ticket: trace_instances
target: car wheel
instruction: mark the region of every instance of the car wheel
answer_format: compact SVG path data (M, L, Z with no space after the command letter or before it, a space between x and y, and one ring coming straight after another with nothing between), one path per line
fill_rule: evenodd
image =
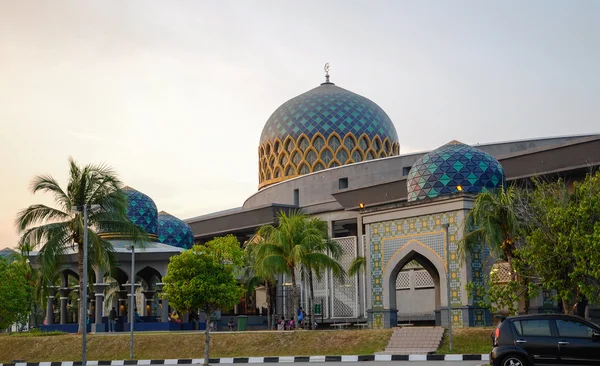
M501 364L503 366L525 366L529 365L527 363L522 356L518 355L507 355L503 360Z

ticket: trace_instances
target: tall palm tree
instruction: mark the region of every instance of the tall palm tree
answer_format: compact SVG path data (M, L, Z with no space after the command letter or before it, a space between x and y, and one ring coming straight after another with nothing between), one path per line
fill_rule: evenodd
M308 242L309 251L317 253L325 253L335 261L331 262L315 261L308 260L302 262L303 273L305 273L309 283L309 302L308 306L310 318L309 323L310 329L313 329L314 291L313 279L315 276L319 282L327 270L331 270L333 276L340 279L345 278L345 273L339 262L341 256L343 251L339 243L330 238L328 232L328 224L319 218L313 217L308 220L307 226L321 232L322 239Z
M257 260L259 267L273 274L285 274L290 275L293 289L292 294L292 301L295 309L300 306L298 290L296 286L297 268L303 265L313 269L330 268L341 271L339 264L325 253L326 245L317 243L329 242L327 233L318 222L299 211L293 211L288 215L284 212L278 213L278 225L265 225L258 230L258 234L264 241L260 245L257 251ZM298 321L297 312L294 310L294 318L296 325Z
M482 244L487 246L493 256L497 258L505 258L508 263L511 279L515 280L513 261L519 230L518 193L513 186L509 188L483 192L476 197L473 208L468 212L464 227L465 233L461 242L462 250L470 253L475 251Z
M259 286L265 285L267 309L267 325L269 330L272 329L271 316L272 301L271 300L271 290L275 281L275 274L267 268L264 267L264 263L257 260L257 253L260 246L264 241L263 239L256 235L254 238L245 244L244 253L244 267L242 273L242 277L246 285L247 292L252 293Z
M41 175L34 178L31 185L32 193L42 192L53 194L56 207L52 207L41 204L32 205L17 214L16 225L21 235L19 242L21 248L39 247L38 261L45 278L51 278L58 264L70 248L76 249L78 256L79 286L83 289L83 251L84 223L83 213L72 209L86 205L97 205L101 208L97 211L88 213L88 230L89 262L103 268L112 268L116 261L111 243L97 233L102 232L120 233L136 242L142 242L145 238L144 231L129 221L126 214L128 203L126 196L122 191L122 184L111 168L105 165L90 164L80 167L73 159L69 157L69 178L66 190L62 189L56 180L51 175ZM79 333L83 331L87 317L83 313L83 307L80 303L79 312Z

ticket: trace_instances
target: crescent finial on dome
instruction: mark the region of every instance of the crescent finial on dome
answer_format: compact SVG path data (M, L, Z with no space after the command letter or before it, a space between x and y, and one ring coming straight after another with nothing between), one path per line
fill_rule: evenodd
M324 66L324 70L326 74L325 75L326 81L320 85L325 85L329 84L334 85L334 84L330 82L329 77L330 79L329 70L330 68L330 64L327 62Z

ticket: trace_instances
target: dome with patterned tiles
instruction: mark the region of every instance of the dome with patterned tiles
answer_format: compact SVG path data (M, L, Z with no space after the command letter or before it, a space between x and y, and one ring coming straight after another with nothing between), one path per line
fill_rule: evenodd
M151 239L156 239L158 232L158 213L156 204L150 197L130 187L125 187L123 190L128 199L127 215L130 221L145 230L148 235Z
M191 248L194 243L194 236L191 228L188 224L162 210L158 215L158 239L160 243L187 249Z
M460 190L469 193L476 193L501 187L505 184L505 175L501 164L491 155L478 149L455 140L443 146L424 155L414 163L407 178L408 201L414 201L426 198L433 198L454 193Z
M269 185L301 175L337 166L399 154L399 144L396 130L393 123L383 109L369 99L339 87L329 81L327 76L327 81L319 86L284 103L268 119L261 134L259 150L259 189Z

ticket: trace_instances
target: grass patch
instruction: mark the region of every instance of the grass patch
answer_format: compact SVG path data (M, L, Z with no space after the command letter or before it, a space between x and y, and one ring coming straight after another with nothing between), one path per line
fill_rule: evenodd
M436 353L439 354L447 354L451 353L455 354L488 354L491 350L491 344L490 335L495 328L461 328L453 330L453 347L452 352L449 351L449 343L448 330L445 331L441 346Z
M392 329L375 330L320 331L221 333L214 333L211 338L211 357L282 356L370 354L384 350L392 333ZM81 336L67 335L28 337L0 336L0 363L7 363L20 358L28 362L53 361L76 361L81 359ZM135 359L146 359L202 358L204 350L204 333L169 333L153 334L135 333ZM129 334L88 335L88 360L120 360L129 358Z
M39 337L44 336L42 337L49 336L65 335L69 333L58 331L46 332L42 332L38 329L35 329L28 332L20 332L10 333L9 336L14 337Z

